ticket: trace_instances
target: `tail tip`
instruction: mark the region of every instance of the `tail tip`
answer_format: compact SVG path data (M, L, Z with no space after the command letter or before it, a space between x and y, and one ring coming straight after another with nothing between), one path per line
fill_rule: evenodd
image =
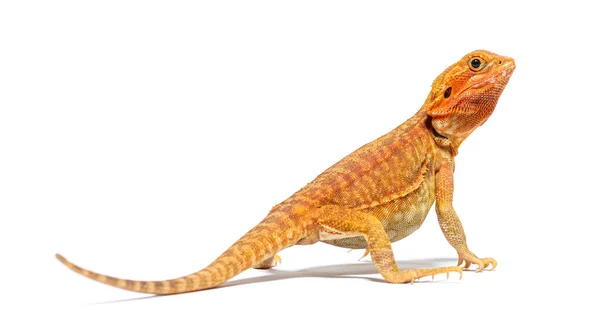
M61 263L66 264L67 264L67 260L61 255L57 253L56 255L55 253L55 256Z

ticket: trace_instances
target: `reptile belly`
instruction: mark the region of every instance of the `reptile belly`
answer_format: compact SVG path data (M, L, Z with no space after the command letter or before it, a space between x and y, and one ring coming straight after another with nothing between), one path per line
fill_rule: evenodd
M383 226L391 242L397 241L406 237L418 229L424 221L435 200L435 193L433 176L427 176L430 178L425 179L418 188L405 196L387 203L370 208L362 209L362 211L372 214L381 220ZM367 247L367 241L361 236L343 238L328 240L324 240L326 243L341 247L357 249Z

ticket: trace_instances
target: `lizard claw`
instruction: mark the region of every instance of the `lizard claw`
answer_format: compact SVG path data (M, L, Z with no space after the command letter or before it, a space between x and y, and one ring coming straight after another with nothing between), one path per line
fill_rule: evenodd
M486 270L488 266L491 266L490 271L495 269L497 265L497 262L492 258L483 258L482 261L483 267L479 269L484 270Z
M404 280L398 282L405 283L410 282L411 284L420 279L427 276L431 276L433 282L435 275L440 274L446 274L448 279L451 272L455 272L459 273L461 280L462 278L462 268L451 266L453 267L445 267L426 269L414 269L403 271L405 275Z
M358 261L359 261L368 256L369 254L370 253L368 248L367 248L361 258L360 257Z
M487 262L485 266L487 268L488 264L489 265L491 266L490 271L495 269L497 265L497 261L496 263L495 259L490 258L486 258Z
M460 256L458 262L457 266L461 266L465 269L467 269L471 266L471 262L467 260L465 260L461 257Z
M473 264L477 265L477 269L476 272L480 272L487 269L488 265L492 267L488 270L493 270L496 268L497 264L496 260L492 258L477 258L474 254L470 253L465 256L459 253L458 264L459 268L461 265L463 269L467 269Z
M276 254L273 258L273 266L276 266L280 264L283 264L282 260L280 256Z
M488 270L494 270L497 264L497 262L492 258L481 258L483 259L479 259L479 261L474 262L478 267L476 272L481 272L491 265L493 267L492 268Z

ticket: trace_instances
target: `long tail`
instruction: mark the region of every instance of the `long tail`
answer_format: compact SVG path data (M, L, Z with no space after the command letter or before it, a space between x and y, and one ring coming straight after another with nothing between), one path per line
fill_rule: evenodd
M115 287L136 292L164 295L197 291L215 287L247 269L273 256L279 251L296 243L305 233L301 226L292 221L288 217L277 213L272 214L243 236L206 268L184 277L161 281L141 281L116 278L86 270L70 262L60 255L56 254L57 259L73 271L93 280Z

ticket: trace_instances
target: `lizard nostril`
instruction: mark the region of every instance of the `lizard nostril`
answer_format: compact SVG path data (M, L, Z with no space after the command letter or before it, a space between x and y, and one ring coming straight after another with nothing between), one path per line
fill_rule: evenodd
M498 63L500 66L502 64L502 60L499 60Z

